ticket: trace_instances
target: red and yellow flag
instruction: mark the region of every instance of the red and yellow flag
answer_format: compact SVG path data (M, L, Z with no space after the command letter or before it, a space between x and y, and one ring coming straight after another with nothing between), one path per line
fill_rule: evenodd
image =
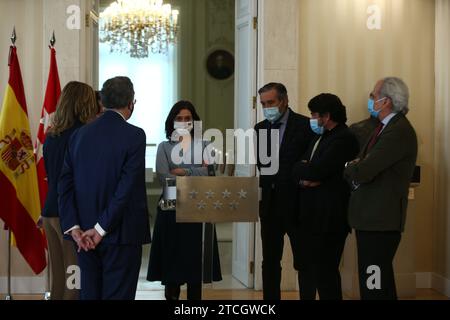
M56 58L56 50L52 47L50 49L50 67L46 91L37 136L35 152L36 157L38 180L41 208L45 207L44 206L48 191L47 176L44 163L43 152L43 146L46 138L47 132L50 127L53 116L56 110L56 106L61 93L60 83Z
M17 247L34 272L39 275L46 267L45 244L43 236L36 223L40 215L40 204L36 166L32 140L30 134L30 129L25 96L20 68L15 45L10 48L9 67L9 78L0 115L0 192L1 198L0 217L11 230L15 238Z

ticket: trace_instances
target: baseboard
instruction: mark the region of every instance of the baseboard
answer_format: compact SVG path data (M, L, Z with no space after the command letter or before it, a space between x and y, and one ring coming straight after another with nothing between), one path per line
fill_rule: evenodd
M416 275L416 288L419 289L428 289L432 288L432 273L430 272L417 272Z
M432 288L442 294L448 297L450 297L450 279L448 279L438 274L434 273L433 272L431 279Z
M39 277L36 276L32 277L11 277L11 295L18 294L44 294L46 287L46 277ZM7 277L0 277L0 294L7 294Z

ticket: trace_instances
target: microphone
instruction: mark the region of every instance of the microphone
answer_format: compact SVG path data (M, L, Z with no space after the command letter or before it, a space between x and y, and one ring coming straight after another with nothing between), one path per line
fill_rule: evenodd
M216 176L215 172L215 168L214 165L208 165L207 168L208 172L208 176Z

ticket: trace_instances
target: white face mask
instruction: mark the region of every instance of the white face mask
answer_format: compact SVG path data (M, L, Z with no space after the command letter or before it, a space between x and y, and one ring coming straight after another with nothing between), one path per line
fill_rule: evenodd
M174 129L177 130L185 130L189 131L189 132L193 130L193 123L191 122L176 122L175 120L174 125Z

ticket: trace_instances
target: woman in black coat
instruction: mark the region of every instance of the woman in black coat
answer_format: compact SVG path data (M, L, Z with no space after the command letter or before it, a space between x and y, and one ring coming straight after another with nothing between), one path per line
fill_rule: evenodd
M202 247L203 231L201 223L176 223L176 211L164 211L158 206L156 219L151 247L147 280L152 281L161 281L165 288L165 296L167 300L179 300L180 286L187 283L187 300L200 300L202 285ZM165 124L166 134L168 141L162 142L158 147L156 165L156 171L162 188L167 178L174 178L178 176L208 176L208 169L203 163L194 164L193 140L184 139L173 141L172 136L174 132L178 132L192 135L194 121L201 121L191 102L181 101L174 105L168 116ZM214 282L222 280L216 235L214 232L212 278ZM184 156L191 159L189 164L175 164L171 156L172 151L180 142L183 147Z
M350 192L350 188L343 178L343 173L346 163L355 159L359 150L358 140L349 130L346 124L346 110L338 97L331 94L321 94L310 101L308 105L312 115L311 128L317 135L304 155L301 161L295 164L293 172L294 180L300 185L300 244L300 294L302 299L314 300L318 291L320 299L328 299L338 300L342 298L341 280L339 270L339 266L346 238L350 230L347 221L347 211Z

